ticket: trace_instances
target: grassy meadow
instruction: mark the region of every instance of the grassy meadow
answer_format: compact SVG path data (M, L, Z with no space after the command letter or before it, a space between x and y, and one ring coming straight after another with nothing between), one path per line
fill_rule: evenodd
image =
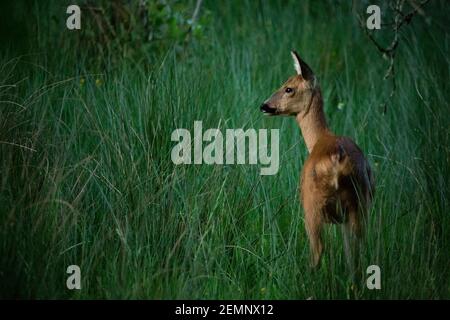
M102 32L98 29L71 31L65 27L67 1L8 3L9 20L2 22L0 58L0 298L29 299L289 299L450 299L450 108L448 2L433 0L425 7L426 17L417 16L401 30L396 62L397 93L390 99L391 82L383 79L388 64L360 28L354 11L365 14L366 1L353 8L350 1L204 1L199 14L210 14L202 39L194 39L180 48L171 43L135 58L114 59L115 50L104 47L98 57L76 37L76 32ZM368 290L363 284L355 290L346 268L340 227L327 227L324 235L326 248L320 270L312 271L309 266L309 249L298 192L299 174L308 152L294 118L262 116L258 106L294 72L289 51L295 48L314 70L321 85L329 125L336 134L351 136L366 154L374 172L377 188L369 219L362 266L380 265L382 290ZM277 175L260 176L260 165L174 165L171 160L171 131L182 127L192 131L195 120L203 120L203 128L280 129L280 166ZM81 267L82 290L66 289L67 266L74 264ZM384 28L375 35L382 42L393 36ZM388 101L386 114L382 112L383 102ZM187 6L193 11L195 0Z

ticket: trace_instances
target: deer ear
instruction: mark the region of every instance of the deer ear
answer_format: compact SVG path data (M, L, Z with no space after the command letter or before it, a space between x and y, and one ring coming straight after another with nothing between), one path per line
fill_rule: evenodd
M314 75L311 69L300 57L296 51L291 51L291 54L294 61L294 66L296 70L298 75L300 75L306 80L308 80L313 79Z
M300 62L300 59L298 55L295 51L291 51L291 55L293 59L294 63L294 67L298 75L301 75L302 73Z

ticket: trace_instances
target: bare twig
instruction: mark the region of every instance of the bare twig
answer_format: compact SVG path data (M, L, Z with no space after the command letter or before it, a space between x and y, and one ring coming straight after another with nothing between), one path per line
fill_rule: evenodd
M393 34L392 40L388 46L383 46L375 39L374 34L367 29L361 14L357 15L358 20L368 38L374 45L377 49L389 63L387 70L384 76L385 80L390 78L392 81L392 89L389 95L389 100L394 96L397 88L395 73L395 58L399 41L399 34L400 30L405 24L409 24L414 16L418 14L424 16L425 14L423 7L431 0L424 0L420 1L412 0L408 0L408 3L413 9L407 13L404 12L404 8L405 0L398 0L394 1L390 1L389 6L394 15L394 20L381 25L384 27L391 27ZM387 101L383 105L383 113L387 113Z
M197 0L196 4L191 20L191 22L184 38L185 43L188 41L189 37L193 30L197 21L202 3L203 0Z
M191 20L192 25L196 23L198 16L199 12L202 2L202 0L197 0L196 6L193 14Z

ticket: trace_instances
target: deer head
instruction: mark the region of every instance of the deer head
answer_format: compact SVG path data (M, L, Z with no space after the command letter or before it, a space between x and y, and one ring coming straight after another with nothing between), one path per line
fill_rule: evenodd
M307 112L317 86L315 75L311 69L299 56L296 51L291 51L291 54L294 61L294 65L297 75L291 77L268 99L261 105L260 110L267 115L296 115L305 112Z

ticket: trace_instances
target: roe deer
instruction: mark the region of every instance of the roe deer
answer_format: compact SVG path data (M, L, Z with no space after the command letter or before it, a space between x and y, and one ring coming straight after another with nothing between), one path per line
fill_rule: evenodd
M295 117L303 135L309 155L304 164L301 175L300 188L300 196L305 214L305 226L310 243L312 266L319 267L323 250L323 246L321 234L324 223L344 224L344 239L346 257L351 269L353 265L351 257L353 252L356 261L358 243L364 232L364 225L366 213L370 205L374 190L374 183L371 169L360 148L349 138L334 135L328 128L323 109L323 101L320 89L313 71L299 56L296 52L291 51L297 75L291 77L267 100L260 107L261 111L268 115L291 115Z

